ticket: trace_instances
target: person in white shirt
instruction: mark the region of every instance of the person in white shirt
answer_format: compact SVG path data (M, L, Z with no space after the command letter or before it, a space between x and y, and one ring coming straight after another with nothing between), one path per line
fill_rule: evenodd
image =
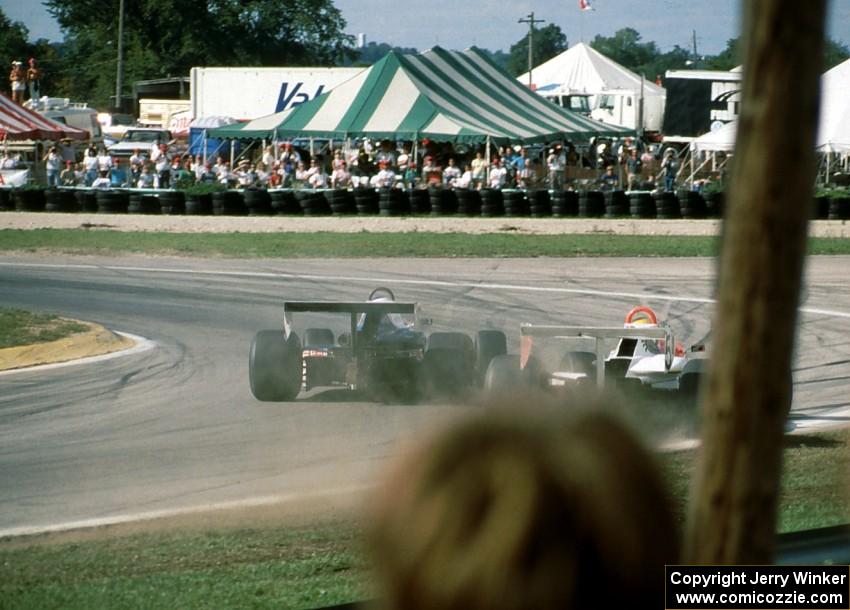
M327 188L327 176L322 167L317 164L307 172L309 175L308 181L309 185L315 189L323 188ZM311 165L317 163L315 161L311 161Z
M331 188L347 188L351 183L351 176L347 170L345 162L343 161L340 166L335 168L331 176Z
M446 167L443 171L443 177L444 183L448 185L452 185L456 179L460 177L462 173L461 169L456 165L453 158L449 158Z
M489 184L491 189L501 189L504 185L507 172L505 168L501 164L498 158L493 160L490 172Z
M154 164L155 170L157 174L158 182L158 188L168 188L170 183L170 156L168 153L166 144L161 144L151 153L151 160Z
M85 173L85 185L90 187L98 175L98 157L94 147L90 147L85 151L83 161Z
M274 155L273 148L270 144L264 148L261 160L262 164L266 167L271 167L275 160Z
M61 169L61 165L62 159L57 150L56 146L51 146L43 158L46 165L47 184L48 188L54 188L59 186L59 176Z
M107 189L111 187L111 181L109 177L108 171L101 171L98 178L91 184L92 188L103 189Z
M113 163L112 158L104 148L101 148L98 153L97 162L98 172L108 171L112 169Z
M141 153L140 149L134 149L134 153L130 156L129 161L130 166L136 165L141 166L145 159Z
M378 173L375 177L375 186L378 188L382 188L386 187L390 188L394 186L395 182L395 174L386 161L379 162L380 169Z
M455 180L453 184L454 188L467 189L471 188L473 184L473 177L472 166L466 163L465 170L461 176Z

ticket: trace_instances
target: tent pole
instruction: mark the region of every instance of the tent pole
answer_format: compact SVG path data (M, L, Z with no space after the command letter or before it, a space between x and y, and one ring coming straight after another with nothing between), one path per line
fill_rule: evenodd
M491 149L490 151L491 143L491 139L488 134L486 141L485 151L486 169L486 184L489 185L490 183L491 155Z
M203 139L202 137L203 145L203 164L206 165L207 161L207 131L205 128L203 131Z

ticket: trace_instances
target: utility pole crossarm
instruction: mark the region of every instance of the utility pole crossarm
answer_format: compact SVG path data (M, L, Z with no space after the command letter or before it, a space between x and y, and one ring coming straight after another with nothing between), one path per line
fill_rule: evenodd
M544 20L535 19L533 10L526 18L519 19L518 23L529 23L528 52L528 72L529 80L528 84L530 90L533 83L532 79L533 61L533 33L535 24L544 23Z

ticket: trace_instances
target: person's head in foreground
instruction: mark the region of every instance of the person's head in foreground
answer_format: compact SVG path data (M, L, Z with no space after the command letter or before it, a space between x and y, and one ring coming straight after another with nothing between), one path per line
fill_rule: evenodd
M621 422L601 411L583 411L579 414L525 411L511 413L489 410L483 416L462 422L406 455L376 497L376 506L370 540L376 565L377 606L393 610L492 610L657 607L663 602L665 563L676 563L677 536L668 499L654 461Z

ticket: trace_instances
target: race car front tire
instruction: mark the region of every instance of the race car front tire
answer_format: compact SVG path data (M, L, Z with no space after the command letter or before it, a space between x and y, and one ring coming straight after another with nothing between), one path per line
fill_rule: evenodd
M251 390L256 399L266 402L285 402L294 400L301 388L302 375L301 343L296 333L291 333L289 339L285 339L283 331L273 330L262 330L257 333L251 345L249 356L249 378Z

